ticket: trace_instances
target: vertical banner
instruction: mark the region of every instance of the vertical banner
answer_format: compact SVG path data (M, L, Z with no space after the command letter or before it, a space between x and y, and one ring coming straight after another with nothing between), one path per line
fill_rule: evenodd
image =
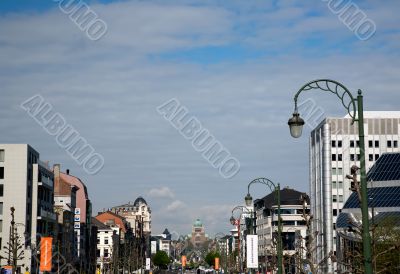
M51 271L52 265L52 238L50 237L42 237L40 243L40 271L42 272L47 271Z
M247 255L247 268L258 268L258 236L256 235L247 235L246 239Z
M220 258L216 257L215 258L214 266L215 270L219 270L219 259Z
M181 258L182 267L185 267L186 265L186 256L183 255Z
M146 258L146 270L150 270L151 268L151 259L150 258Z
M151 254L155 254L157 251L157 242L155 241L151 241Z

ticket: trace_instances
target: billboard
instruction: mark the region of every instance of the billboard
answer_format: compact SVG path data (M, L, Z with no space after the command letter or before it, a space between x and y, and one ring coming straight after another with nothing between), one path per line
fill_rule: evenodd
M247 255L247 268L258 268L258 236L256 235L247 235L246 239Z
M42 272L47 271L51 271L52 265L52 238L50 237L42 237L40 243L40 271Z

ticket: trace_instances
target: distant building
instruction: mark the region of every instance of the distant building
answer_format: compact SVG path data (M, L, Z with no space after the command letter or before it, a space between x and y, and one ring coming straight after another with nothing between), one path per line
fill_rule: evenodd
M360 153L357 122L351 124L352 120L348 115L343 118L326 118L311 132L310 141L310 187L311 209L314 219L319 221L314 227L314 231L319 231L317 238L317 251L315 260L320 261L328 257L330 252L335 250L336 233L335 229L337 217L340 213L345 202L351 194L349 180L345 178L353 165L360 167ZM399 152L400 120L400 111L364 111L365 145L365 156L367 172L383 152ZM326 265L322 273L332 273L337 267L326 259Z
M139 196L133 203L129 202L129 203L118 206L112 207L111 211L125 218L127 222L129 222L135 234L141 229L145 235L150 236L151 234L151 210L147 203L143 197Z
M158 235L151 236L151 253L154 254L158 251L162 251L166 252L169 256L173 255L171 253L171 247L172 237L170 233L167 228L166 228L162 234Z
M129 229L130 225L126 220L125 218L121 216L110 211L105 211L107 212L101 212L96 216L95 217L98 221L108 226L114 230L119 230L118 235L121 235L121 240L123 240L125 235Z
M194 247L195 248L199 248L203 246L206 243L207 239L205 232L205 229L200 219L196 219L196 220L193 224L192 229L191 238L190 240Z
M291 257L290 261L285 260L285 273L296 273L296 263L293 255L298 251L296 247L303 243L298 242L301 235L302 240L306 237L307 231L306 223L303 217L303 200L306 199L305 207L306 213L309 213L309 198L307 194L287 187L280 191L282 228L282 241L283 255ZM256 229L258 237L258 245L259 263L264 271L271 271L272 262L276 260L276 240L278 228L278 206L275 192L273 192L260 199L254 200L254 208L257 218Z
M18 262L21 266L23 264L28 268L31 273L37 273L37 255L35 251L40 245L41 236L53 236L56 223L56 215L53 210L54 176L47 163L40 161L39 153L28 144L0 144L0 247L1 265L6 265L7 261L8 255L4 246L8 246L7 242L9 241L11 221L10 210L11 206L15 208L15 224L18 234L21 238L22 248L24 252L24 259ZM19 266L19 272L24 271Z

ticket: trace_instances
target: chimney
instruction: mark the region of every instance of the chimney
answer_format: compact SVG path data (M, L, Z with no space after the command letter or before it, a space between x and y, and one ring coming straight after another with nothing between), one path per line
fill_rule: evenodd
M66 174L69 175L70 170L68 169L66 169Z
M55 195L56 193L58 194L60 190L60 164L55 164L53 165L54 181L54 191Z

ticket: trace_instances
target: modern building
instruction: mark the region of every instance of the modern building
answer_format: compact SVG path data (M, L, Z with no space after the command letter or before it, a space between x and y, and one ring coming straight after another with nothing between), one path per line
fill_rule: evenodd
M343 118L325 118L311 133L310 140L310 187L311 209L315 222L312 230L319 231L316 244L317 248L315 261L326 261L325 267L321 268L321 273L334 273L336 266L329 260L325 260L335 249L336 234L335 230L337 217L341 211L344 203L351 194L350 190L350 181L346 179L346 175L350 173L350 169L353 165L360 166L360 153L357 122L353 124L351 117L347 116ZM364 115L366 164L367 170L372 166L382 153L389 152L399 152L400 120L400 112L396 111L391 112L365 111Z
M190 240L194 248L200 248L207 242L207 238L205 232L205 228L202 223L200 219L195 219L197 220L193 223L191 236Z
M53 173L48 164L41 161L39 153L28 144L0 144L0 247L1 265L6 265L9 254L4 247L9 245L11 221L10 208L15 208L14 217L16 234L20 237L24 254L23 259L17 263L28 268L31 273L38 273L37 265L38 259L36 251L40 245L40 240L42 236L50 236L55 237L54 232L56 216L53 210L54 180Z
M305 214L309 214L309 198L307 194L287 187L280 190L282 231L282 241L283 255L288 258L284 260L285 273L296 273L296 265L300 262L295 262L294 253L306 255L302 251L298 250L298 246L305 246L298 241L305 239L307 232L306 222L303 215L305 209ZM256 226L256 230L258 237L258 251L260 268L264 271L272 271L274 265L276 266L277 247L278 215L278 206L276 198L276 193L272 192L264 197L254 201L254 209L257 217Z
M151 236L151 253L154 254L158 251L162 251L166 252L168 256L174 255L172 253L172 236L166 227L162 234L158 235Z
M367 174L367 179L368 183L367 187L368 202L370 221L370 226L390 225L393 230L399 231L400 227L400 153L383 153ZM355 272L355 269L351 269L355 264L356 250L361 251L361 237L360 228L362 225L362 218L359 199L357 193L353 192L347 200L342 210L337 219L337 236L336 245L338 265L338 270L342 273L348 271ZM395 268L389 269L384 273L393 273L398 272L399 268L400 251L398 247L390 253L395 253L395 260L397 263L390 262L390 258L384 257L383 253L381 259L386 261ZM375 236L375 242L379 245L380 238L384 238L386 245L389 240L390 226L388 230L384 229L385 235ZM383 222L390 220L390 223ZM394 234L398 237L398 232ZM374 267L377 267L375 262ZM378 271L374 270L374 273Z

